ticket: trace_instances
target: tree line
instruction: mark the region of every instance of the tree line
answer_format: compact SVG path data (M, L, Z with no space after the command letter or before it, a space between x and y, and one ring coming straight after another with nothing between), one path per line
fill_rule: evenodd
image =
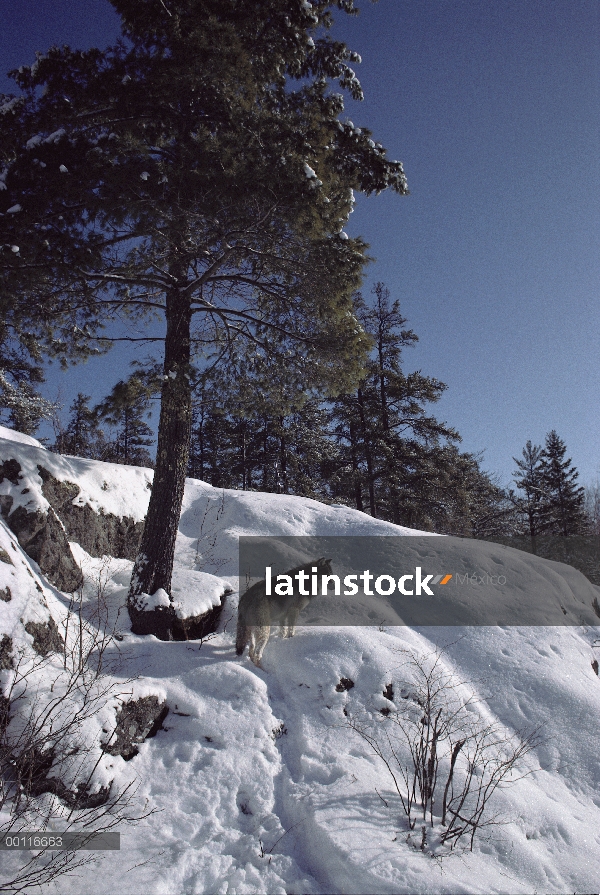
M578 472L566 456L566 446L554 430L548 433L543 447L528 441L514 472L515 491L502 487L481 466L481 456L459 450L459 432L433 417L430 407L445 391L447 385L420 372L404 373L403 352L418 341L384 283L378 282L367 299L358 291L353 297L354 313L373 345L357 388L327 399L286 381L285 368L251 351L238 352L234 359L197 373L192 388L192 427L187 476L205 481L215 487L289 494L350 506L376 517L417 529L480 538L556 535L565 537L592 533L599 517L583 487L577 485ZM159 387L159 374L154 366L139 367L127 381L122 381L93 409L87 396L80 394L72 404L67 425L60 432L52 448L60 452L129 464L151 466L152 431L145 420ZM112 437L106 435L104 424L112 426Z

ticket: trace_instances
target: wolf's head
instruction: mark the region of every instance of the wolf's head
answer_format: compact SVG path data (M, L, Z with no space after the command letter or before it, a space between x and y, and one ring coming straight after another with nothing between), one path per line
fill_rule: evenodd
M317 560L315 564L317 568L319 574L332 574L331 559L327 559L322 557Z

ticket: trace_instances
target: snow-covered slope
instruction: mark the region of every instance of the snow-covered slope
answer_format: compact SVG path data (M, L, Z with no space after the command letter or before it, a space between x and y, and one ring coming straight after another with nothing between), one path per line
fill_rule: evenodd
M600 759L598 747L600 680L591 667L600 630L588 623L561 627L301 627L292 641L273 635L264 653L264 671L233 652L237 596L227 599L220 634L206 642L166 642L130 634L123 608L132 563L122 559L94 559L72 546L86 576L84 603L91 608L99 592L122 638L111 647L111 657L121 662L115 682L137 678L130 688L166 699L170 711L162 727L128 763L118 756L102 761L100 783L113 779L115 788L138 777L140 806L159 810L137 825L121 825L121 849L48 887L48 891L68 893L299 893L597 892L600 873ZM473 719L495 725L504 737L539 728L541 739L522 765L523 778L498 793L491 807L501 823L475 839L473 852L434 858L420 844L419 826L411 838L390 776L363 739L348 727L352 719L375 725L410 704L416 663L428 668L438 649L440 669L471 694ZM207 572L237 585L237 540L240 535L362 536L416 534L352 510L287 496L216 490L201 482L187 481L177 549L177 569L182 588L193 588L193 573ZM76 482L82 489L78 498L103 511L143 519L152 471L55 456L27 440L0 440L0 462L15 457L21 465L29 492L21 499L43 507L39 463L61 480ZM600 592L575 570L505 548L473 544L481 568L497 569L500 550L505 570L519 570L524 596L532 588L548 602L576 613L589 608ZM12 562L0 562L0 589L10 585L12 600L0 603L0 634L16 630L20 618L50 611L60 625L70 601L46 583L2 525L0 543ZM15 487L4 481L0 493L15 495Z

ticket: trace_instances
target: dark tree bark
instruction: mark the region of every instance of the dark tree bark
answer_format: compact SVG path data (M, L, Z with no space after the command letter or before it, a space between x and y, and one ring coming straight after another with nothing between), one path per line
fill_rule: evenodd
M356 510L363 511L362 488L360 478L360 472L357 458L356 441L356 437L354 427L350 420L349 427L349 437L353 472L354 482Z
M280 455L281 477L282 487L283 493L288 494L289 492L288 488L287 467L287 448L284 430L284 416L279 416L280 434Z
M129 611L135 630L141 594L153 594L161 587L170 592L176 539L188 464L191 429L190 337L191 317L190 299L176 287L166 298L166 328L164 370L156 463L153 486L138 558L135 565L128 600Z
M359 388L357 392L359 410L364 442L366 465L367 463L369 499L370 509L372 517L377 518L377 512L374 485L374 475L373 462L370 442L367 431L362 390Z

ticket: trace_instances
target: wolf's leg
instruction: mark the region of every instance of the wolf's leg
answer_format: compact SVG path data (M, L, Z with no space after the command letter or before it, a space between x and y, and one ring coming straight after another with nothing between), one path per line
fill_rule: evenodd
M250 640L250 632L247 626L238 621L236 637L236 654L241 655Z
M255 626L253 630L253 642L251 647L250 656L251 661L258 667L262 668L261 661L264 650L270 635L270 626Z
M293 637L295 633L295 629L297 622L299 614L299 609L296 608L289 611L286 618L287 626L287 637Z

